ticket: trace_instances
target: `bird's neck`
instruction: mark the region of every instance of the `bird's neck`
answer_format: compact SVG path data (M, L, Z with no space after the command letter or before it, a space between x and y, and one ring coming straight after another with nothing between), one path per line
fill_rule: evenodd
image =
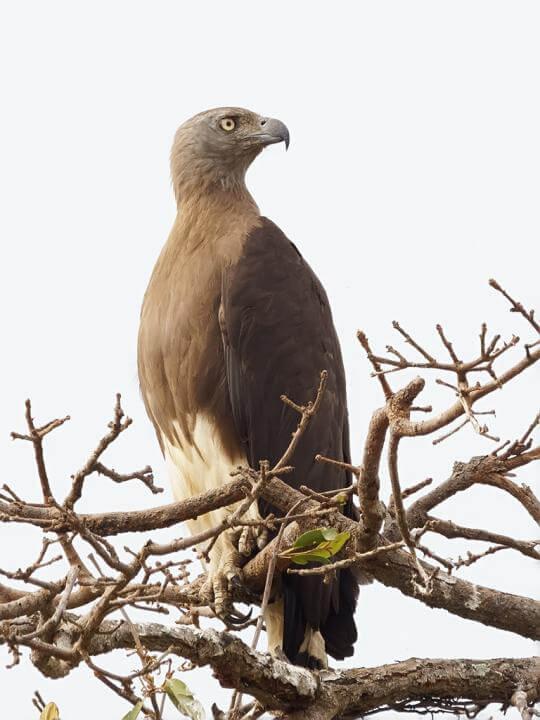
M251 157L243 158L241 163L236 157L225 158L192 157L185 153L173 157L171 168L173 186L178 207L203 199L210 202L221 202L225 199L232 200L239 202L249 200L253 202L245 183L245 176L252 159Z
M246 187L244 179L231 176L223 176L220 180L210 184L197 183L194 187L185 188L178 198L177 205L179 215L189 213L194 207L209 212L226 212L230 211L240 213L258 210L256 203Z
M243 182L229 186L213 186L205 188L199 184L197 189L183 194L178 205L178 212L171 236L172 243L182 245L185 250L194 250L203 246L211 246L217 254L229 255L231 241L235 238L234 245L242 241L252 228L258 224L260 217L259 209Z

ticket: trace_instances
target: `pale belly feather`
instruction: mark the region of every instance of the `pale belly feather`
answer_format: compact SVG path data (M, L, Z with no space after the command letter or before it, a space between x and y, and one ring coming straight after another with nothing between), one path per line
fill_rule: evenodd
M246 458L240 454L233 459L225 452L215 427L206 416L198 414L195 421L190 442L183 442L181 447L172 444L166 437L162 435L167 470L175 499L181 501L207 491L220 488L232 479L230 473L240 465L248 466ZM194 535L217 526L222 520L234 510L235 505L211 511L186 522L191 534ZM226 547L224 542L216 542L215 551L211 555L211 565L219 564L222 553ZM256 503L252 503L244 518L252 520L260 519ZM175 422L175 431L182 437L179 425Z
M205 415L198 415L195 421L191 443L184 442L182 448L169 442L164 435L162 437L167 468L174 496L180 501L209 490L218 488L231 479L230 472L241 465L248 466L246 458L240 454L233 459L226 453L212 424ZM279 599L269 605L265 614L265 620L268 637L268 647L270 651L282 646L283 626L283 602ZM191 534L194 535L217 526L224 518L233 511L235 506L217 509L186 522ZM227 533L221 533L210 554L210 572L217 570L234 550ZM261 520L257 505L253 503L244 517L251 520ZM180 427L175 422L175 429L180 434Z

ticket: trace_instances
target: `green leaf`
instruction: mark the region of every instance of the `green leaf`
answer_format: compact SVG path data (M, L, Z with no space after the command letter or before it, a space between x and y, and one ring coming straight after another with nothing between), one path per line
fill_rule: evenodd
M332 556L337 554L349 539L351 534L347 531L344 532L337 534L330 544L329 550L330 550Z
M40 716L40 720L59 720L60 716L59 715L59 710L57 706L54 702L49 702L43 709Z
M142 708L143 704L143 700L141 700L137 702L137 704L121 719L124 720L136 720Z
M168 695L174 697L178 696L189 697L193 697L192 693L184 682L178 679L173 678L166 681L165 685L165 689Z
M337 537L338 533L338 531L334 528L330 527L326 527L321 529L322 534L325 540L329 541L333 540Z
M206 716L203 708L199 701L195 698L185 683L178 679L173 678L165 681L164 688L169 698L181 714L194 720L205 720Z
M302 534L291 547L281 552L280 557L291 560L294 564L305 565L310 562L326 563L332 557L338 553L350 537L350 532L343 532L339 533L335 528L327 527L317 529L308 531Z
M314 529L306 532L299 536L294 543L293 548L302 548L307 547L318 544L324 540L323 529Z

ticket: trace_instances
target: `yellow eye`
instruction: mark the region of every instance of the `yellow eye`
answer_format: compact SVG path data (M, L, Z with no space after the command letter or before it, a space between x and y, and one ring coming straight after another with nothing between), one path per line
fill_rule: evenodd
M221 119L219 124L221 128L222 129L226 132L231 132L235 129L236 125L236 121L232 118L228 117L226 118Z

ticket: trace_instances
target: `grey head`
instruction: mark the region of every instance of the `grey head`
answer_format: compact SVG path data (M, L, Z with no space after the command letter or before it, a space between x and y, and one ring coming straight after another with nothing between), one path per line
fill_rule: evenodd
M246 171L255 158L266 146L283 142L288 149L289 144L289 131L283 122L237 107L222 107L201 112L181 125L176 134L171 153L171 169L174 188L178 200L188 192L199 191L207 191L214 186L233 189L243 182Z

